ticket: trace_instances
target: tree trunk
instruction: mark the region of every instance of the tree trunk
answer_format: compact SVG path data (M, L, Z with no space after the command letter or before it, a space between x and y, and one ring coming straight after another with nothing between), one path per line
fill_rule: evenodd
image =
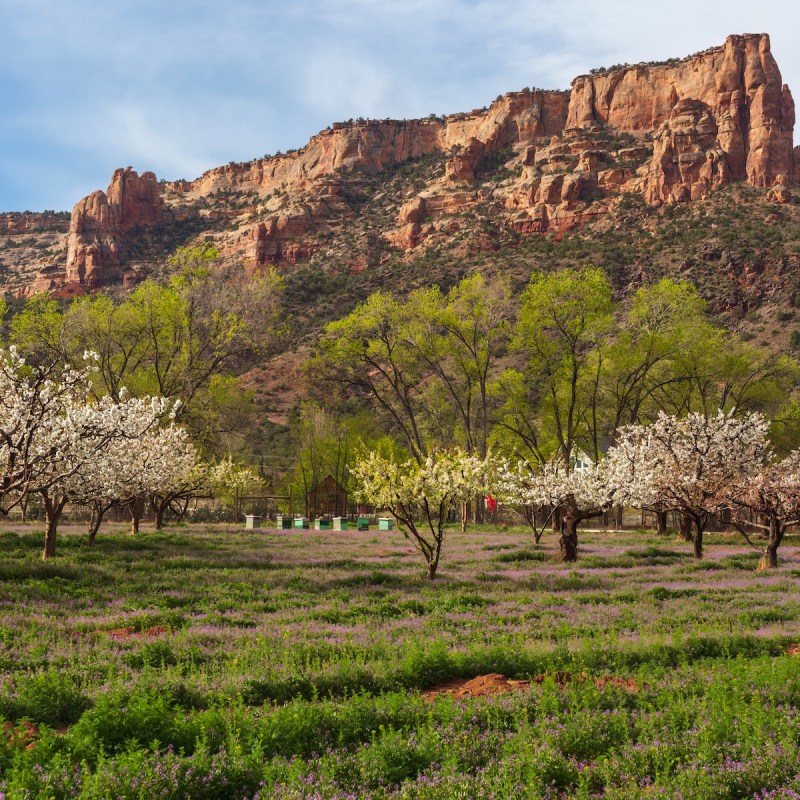
M778 566L777 551L783 537L783 533L777 520L770 519L770 526L768 543L763 552L757 568L759 571L776 568Z
M561 536L559 542L561 560L564 562L573 562L577 560L578 556L578 541L577 528L578 520L567 515L563 520L563 524Z
M98 532L105 512L105 509L95 506L92 510L92 515L90 523L88 541L90 545L94 544L96 536Z
M141 498L136 498L128 504L129 511L131 518L131 535L137 535L139 532L139 527L142 508L141 509L142 503Z
M679 516L679 533L683 541L688 542L693 541L692 532L692 519L686 515L682 513Z
M474 510L473 519L476 524L481 524L486 521L485 508L485 495L481 494L477 494L474 500Z
M469 512L469 502L461 502L461 533L463 534L467 532L467 527Z
M153 503L153 507L155 511L155 525L156 531L162 531L164 522L164 518L170 502L160 502L154 499Z
M620 531L624 529L624 507L621 505L617 505L613 507L614 526L615 530L620 530Z
M41 493L46 516L46 528L45 543L41 559L46 560L55 557L56 553L56 540L57 528L60 517L66 502L65 497L55 502L46 491Z
M658 511L653 515L655 516L656 530L659 535L667 535L667 511Z
M703 559L703 533L705 525L700 522L700 520L694 520L693 551L694 558L699 559Z

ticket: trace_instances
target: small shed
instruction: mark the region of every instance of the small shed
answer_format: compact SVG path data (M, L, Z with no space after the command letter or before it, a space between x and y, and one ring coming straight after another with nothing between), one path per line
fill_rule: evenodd
M335 478L329 474L308 492L306 500L306 506L308 515L313 518L322 517L346 517L348 512L348 493Z

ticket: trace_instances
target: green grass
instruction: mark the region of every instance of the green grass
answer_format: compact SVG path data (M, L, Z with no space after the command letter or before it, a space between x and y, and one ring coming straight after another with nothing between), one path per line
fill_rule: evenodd
M522 529L448 532L438 580L427 581L419 558L397 532L245 532L218 526L192 526L159 534L101 534L93 548L77 530L62 536L56 561L40 562L42 530L27 525L0 532L0 723L0 797L11 798L456 798L714 798L791 797L800 787L800 658L786 653L800 638L800 605L796 590L800 553L793 540L776 572L757 573L753 556L731 535L709 534L706 562L694 562L689 544L644 532L584 533L579 563L558 564L552 533L537 547ZM530 688L497 697L426 700L419 692L450 681L494 672L532 682Z

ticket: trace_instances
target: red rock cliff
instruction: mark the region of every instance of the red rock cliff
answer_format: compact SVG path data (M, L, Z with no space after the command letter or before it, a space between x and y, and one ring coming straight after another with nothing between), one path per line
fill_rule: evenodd
M729 35L723 47L711 49L678 62L661 65L637 65L577 78L573 81L567 121L568 127L600 123L620 131L635 132L658 131L674 122L673 110L681 100L704 104L716 125L715 144L724 155L731 179L746 178L755 186L770 186L779 175L793 175L792 136L795 118L794 105L790 91L782 82L781 74L771 53L769 36L765 34Z
M392 166L437 153L444 157L444 171L392 204L393 219L381 233L388 244L406 251L460 229L456 216L479 204L491 204L507 226L522 234L557 233L607 213L621 192L639 192L650 205L695 200L735 179L748 179L754 186L771 187L776 200L787 202L789 185L800 176L800 163L792 145L795 106L771 53L767 34L729 36L724 45L669 63L630 66L576 78L570 92L529 90L507 94L485 108L440 119L337 122L294 152L211 169L195 180L158 184L153 174L118 169L106 193L97 191L74 206L69 238L67 281L96 288L125 266L126 237L135 229L165 220L192 218L216 243L224 257L255 265L298 261L317 251L321 243L344 232L354 212L347 196L347 174L380 172Z
M77 203L73 210L70 226L66 269L68 282L81 284L93 288L103 285L108 277L108 272L120 267L120 237L136 227L153 225L161 219L162 203L156 176L151 172L146 172L141 175L129 168L116 170L106 193L98 190Z

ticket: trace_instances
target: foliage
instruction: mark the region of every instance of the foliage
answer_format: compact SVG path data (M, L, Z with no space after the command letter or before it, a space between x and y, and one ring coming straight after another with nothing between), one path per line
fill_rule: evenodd
M388 459L374 451L367 453L352 469L353 477L358 484L357 496L379 508L386 508L394 515L401 530L425 559L430 579L435 578L449 515L458 507L489 488L491 465L488 461L458 450L439 452L428 456L420 463L413 459L401 463Z
M64 312L55 302L43 296L33 297L11 323L11 341L35 363L67 362L75 368L87 348L98 354L95 392L119 399L123 387L136 396L155 395L182 401L176 418L190 429L199 444L218 446L220 435L238 415L244 396L235 377L269 351L278 334L282 280L274 271L253 275L216 265L217 251L207 243L179 249L169 263L169 276L164 283L148 279L121 300L100 294L76 299Z
M790 539L791 558L766 580L752 571L753 559L730 555L736 539L712 535L707 549L715 570L692 570L691 545L636 531L583 534L592 559L590 571L554 561L554 549L537 550L548 562L500 558L527 548L528 533L496 530L450 532L446 579L430 585L389 532L352 532L335 540L328 532L245 532L237 527L148 534L139 540L112 532L88 552L77 536L65 536L60 564L37 562L38 534L6 528L0 534L0 569L27 570L25 579L3 580L4 614L0 626L0 713L8 722L0 737L0 791L10 798L184 797L219 798L373 797L378 799L549 796L640 797L646 793L714 800L759 796L786 797L797 791L799 663L784 650L795 638L799 610L793 577L797 541ZM484 697L421 696L421 691L489 672L532 681L508 694Z

